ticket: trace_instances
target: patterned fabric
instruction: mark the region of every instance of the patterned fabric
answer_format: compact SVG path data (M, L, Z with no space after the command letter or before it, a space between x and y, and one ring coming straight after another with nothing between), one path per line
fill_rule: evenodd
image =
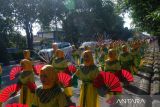
M29 104L27 105L31 106L31 103L33 99L32 99L34 95L34 94L27 85L29 82L34 83L35 82L34 78L34 74L33 71L23 71L20 75L18 81L19 81L21 85L20 96L19 103L25 104Z
M32 71L26 71L24 72L23 72L20 74L22 78L23 78L32 74Z
M50 89L46 89L38 88L36 92L36 94L39 98L41 103L46 103L50 102L51 98L52 99L57 95L62 92L60 87L56 86Z
M121 66L119 61L117 60L113 61L107 60L106 62L105 60L105 65L104 69L105 71L109 71L115 73L116 71L120 71L121 70Z
M81 86L80 93L80 107L99 107L98 98L98 94L96 88L93 86L92 81L95 79L99 72L98 67L94 66L96 65L88 66L81 65L79 70L77 71L80 72L76 75L80 78L79 79L83 81Z
M119 60L121 65L123 69L126 69L131 71L131 67L133 64L133 59L130 53L126 52L128 53L121 53L119 57Z
M88 66L90 67L82 65L80 67L81 72L85 74L87 74L91 71L92 71L97 68L96 65Z
M57 58L59 59L55 58L52 63L52 65L54 68L56 72L62 71L68 67L68 63L67 60L63 59L65 58L61 59L63 58Z

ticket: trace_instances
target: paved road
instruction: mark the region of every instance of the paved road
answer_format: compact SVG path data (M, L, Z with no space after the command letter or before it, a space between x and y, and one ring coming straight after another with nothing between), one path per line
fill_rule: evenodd
M129 87L123 89L124 91L122 95L119 95L117 101L116 99L116 104L113 104L111 105L107 103L105 98L99 97L100 105L102 107L159 107L160 101L160 97L158 96L160 92L160 60L159 47L157 41L151 43L144 57L146 61L147 60L148 61L141 71L139 71L137 75L134 76L135 79L134 82L129 85ZM15 83L16 83L17 80L11 81L9 79L9 72L12 66L7 66L9 67L5 67L2 78L3 80L3 84L2 86L4 87L10 84ZM79 96L79 92L80 92L79 88L74 88L73 89L74 96L72 98L73 102L76 102L77 105L80 105L78 104ZM18 95L13 98L12 98L6 103L10 102L14 102L18 101ZM39 79L39 77L35 76L36 80L36 83L38 86L41 85ZM80 81L79 83L79 87L80 87Z

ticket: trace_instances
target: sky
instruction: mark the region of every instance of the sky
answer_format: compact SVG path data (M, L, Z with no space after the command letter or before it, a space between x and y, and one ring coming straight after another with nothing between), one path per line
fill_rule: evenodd
M132 25L132 19L130 18L128 13L125 13L123 18L124 22L124 27L128 27L130 30L133 26Z
M130 18L128 13L125 13L124 16L120 15L123 17L124 23L124 27L128 27L128 29L131 29L133 27L131 23L132 21L132 19ZM40 31L40 25L38 23L34 23L33 26L33 35L34 35L38 34L36 33ZM20 33L24 36L26 35L25 30L21 29L19 29L17 30L21 32Z

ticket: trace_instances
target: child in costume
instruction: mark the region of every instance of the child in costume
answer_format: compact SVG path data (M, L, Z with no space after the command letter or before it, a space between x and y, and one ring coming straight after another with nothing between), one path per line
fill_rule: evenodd
M104 72L105 71L109 71L114 73L121 70L121 66L119 61L118 60L116 52L117 51L113 49L109 49L108 54L108 58L105 62Z
M74 63L77 65L81 64L80 63L80 56L79 52L76 48L75 45L72 45L72 50L73 48L72 52L72 56L74 60Z
M70 75L71 75L69 71L68 73L67 67L68 69L68 62L65 58L64 52L62 50L58 49L57 49L55 53L55 57L56 56L52 63L52 65L54 68L54 72L60 73L58 72L64 72ZM66 96L68 102L72 103L72 100L71 102L70 98L72 95L72 88L70 87L66 87L68 88L64 88L64 89ZM78 79L74 80L74 84L76 81L76 87L78 84L77 80Z
M98 67L94 64L93 55L92 57L92 52L89 50L85 51L83 53L84 64L80 65L80 67L78 71L77 70L76 75L80 78L78 79L82 80L82 83L80 91L80 107L98 107L98 94L96 89L93 85L93 80L95 79L99 72Z
M106 44L103 44L100 51L100 56L99 60L102 70L104 70L104 63L107 58L108 50L106 46L104 45Z
M50 64L52 64L53 60L57 57L56 56L55 54L57 49L58 49L58 45L56 43L52 43L53 54L49 63Z
M53 67L50 65L46 65L41 69L40 74L40 79L42 83L42 87L41 87L36 90L35 97L31 98L33 99L32 107L67 107L67 103L65 95L62 91L59 85L58 84L58 79L57 72L55 72Z
M31 106L32 99L34 96L35 89L36 87L35 83L34 74L32 68L32 62L26 59L23 59L20 63L21 67L22 65L23 70L21 74L19 75L18 82L18 86L19 84L21 88L20 92L20 96L19 103L24 104L28 104L26 105ZM33 87L31 85L32 83ZM14 95L16 94L15 92Z
M105 62L105 64L104 71L107 72L111 72L115 74L118 78L121 77L120 70L121 72L121 66L119 61L118 60L117 54L115 49L109 49L108 54L108 58ZM117 95L118 98L120 94L118 93L113 92L109 92L106 96L107 102L109 101L110 103L110 99L112 103L112 99L114 101L115 100L115 96L113 95Z
M57 49L55 53L55 57L52 62L52 66L53 66L55 70L53 70L57 72L64 71L68 66L68 61L65 59L65 55L63 51L59 49Z
M133 72L132 67L133 63L133 59L131 54L129 53L128 48L126 45L123 45L122 48L122 52L119 56L119 61L121 65L122 69L125 69L130 72Z
M133 62L134 66L133 65L134 71L134 72L138 72L139 67L141 59L139 47L139 43L138 42L134 42L132 47L131 52L133 58Z
M31 61L32 60L30 56L30 51L29 50L25 50L23 51L24 59L27 59Z
M99 64L99 55L100 49L98 43L95 48L95 58L94 58L97 64L98 62Z

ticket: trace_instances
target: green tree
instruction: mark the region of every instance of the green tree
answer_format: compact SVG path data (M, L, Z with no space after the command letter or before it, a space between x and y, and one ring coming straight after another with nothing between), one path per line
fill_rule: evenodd
M38 10L39 0L13 0L9 3L13 6L13 12L12 12L13 14L17 25L22 26L23 29L25 30L27 38L27 48L29 49L33 49L33 23L35 23L37 19L38 15Z
M64 18L64 16L66 9L64 5L64 0L40 0L38 8L38 18L39 22L41 25L43 31L57 30L57 26L59 25L57 25L58 21L62 21L62 18Z
M120 38L119 33L118 35L119 31L124 30L123 27L123 19L116 13L115 9L116 5L110 0L75 0L75 8L74 10L70 10L68 14L66 15L65 20L63 20L64 23L63 27L67 34L68 35L76 36L74 35L90 35L90 39L91 37L91 35L95 35L101 33L106 33L112 35L112 36L115 35L115 38Z
M119 5L121 12L124 12L129 11L131 15L132 19L133 17L133 22L134 22L137 28L139 28L139 30L143 31L147 31L147 32L156 36L160 35L160 1L158 0L118 0Z

